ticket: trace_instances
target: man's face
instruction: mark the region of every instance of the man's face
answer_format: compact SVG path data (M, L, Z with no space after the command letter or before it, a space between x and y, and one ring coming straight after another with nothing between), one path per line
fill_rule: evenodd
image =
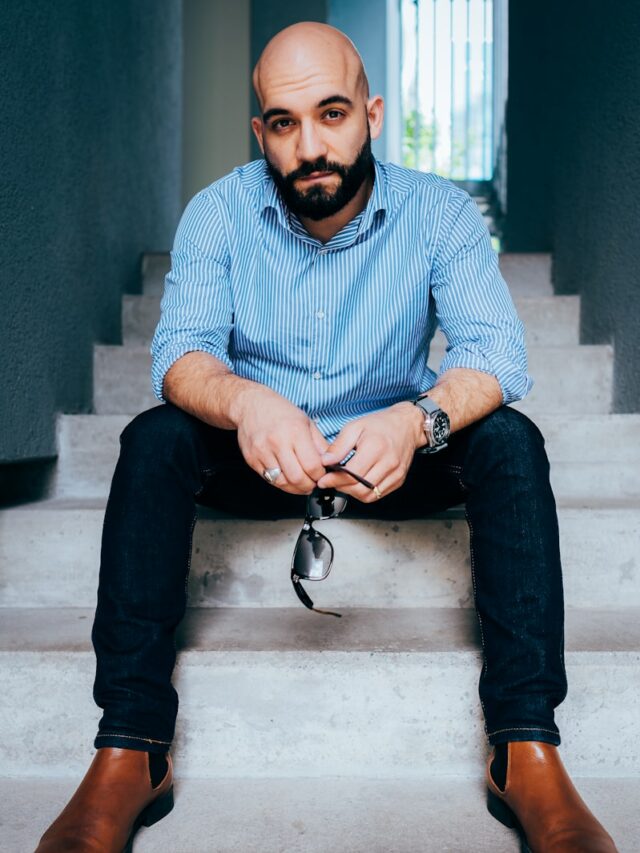
M262 120L253 119L254 130L261 144L268 169L290 210L309 219L320 220L334 215L353 199L365 180L374 171L367 106L360 90L334 75L320 72L315 80L306 86L292 85L285 79L281 85L270 86L264 99Z
M317 221L332 216L350 202L362 185L365 178L373 172L373 161L371 147L371 138L367 122L365 140L352 162L346 164L321 156L313 161L305 161L297 168L286 174L282 173L271 159L265 146L265 155L268 169L287 206L293 213ZM319 173L325 174L326 178L309 178L308 176Z

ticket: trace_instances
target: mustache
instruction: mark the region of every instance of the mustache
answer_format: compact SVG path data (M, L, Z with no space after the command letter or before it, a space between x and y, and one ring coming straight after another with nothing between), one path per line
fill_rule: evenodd
M318 158L316 161L303 163L299 168L291 172L287 175L286 180L291 183L299 178L307 177L314 172L335 172L339 174L344 178L347 170L344 166L338 163L327 161L326 158Z

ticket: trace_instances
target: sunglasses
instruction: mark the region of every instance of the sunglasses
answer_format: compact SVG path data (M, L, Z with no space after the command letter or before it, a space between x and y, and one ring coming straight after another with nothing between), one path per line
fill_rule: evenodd
M316 608L300 582L301 580L318 581L325 579L329 573L333 562L334 550L331 542L324 534L314 529L312 522L337 517L346 509L348 498L333 488L326 489L316 488L307 498L305 519L294 550L291 567L291 579L297 596L306 607L319 613L341 617L340 613ZM325 467L329 471L343 471L370 489L375 488L369 481L337 463Z

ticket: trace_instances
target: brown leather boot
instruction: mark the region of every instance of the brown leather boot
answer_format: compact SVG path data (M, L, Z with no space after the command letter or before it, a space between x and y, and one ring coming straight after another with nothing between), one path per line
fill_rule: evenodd
M131 853L133 837L141 825L150 826L168 814L173 806L173 768L170 754L166 753L167 769L163 778L153 788L148 752L124 748L103 747L98 749L86 774L70 801L41 838L35 853Z
M531 853L618 853L614 841L594 816L580 796L562 763L557 746L545 742L531 741L513 742L507 744L507 765L505 789L501 790L493 780L490 769L496 750L492 750L486 765L486 777L488 788L487 806L491 814L503 824L518 831Z

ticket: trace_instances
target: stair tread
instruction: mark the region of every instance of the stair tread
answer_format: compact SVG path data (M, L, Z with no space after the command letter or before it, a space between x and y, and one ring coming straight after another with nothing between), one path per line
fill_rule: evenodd
M175 808L157 825L139 830L135 842L136 853L161 849L184 853L262 853L266 850L293 853L324 853L328 850L339 850L343 853L409 853L424 849L443 851L473 850L477 853L509 853L521 849L515 832L501 825L488 813L482 766L475 777L448 777L416 779L379 779L363 777L283 778L200 778L181 779L176 765ZM23 780L0 778L0 795L6 816L3 820L3 851L17 853L34 849L42 832L59 812L77 786L79 779L35 779ZM583 778L573 775L573 781L585 801L613 837L620 853L634 853L637 849L637 803L640 798L640 778ZM37 803L37 814L34 818L33 803Z
M412 608L339 608L341 619L314 613L300 606L287 607L260 607L190 608L178 630L177 647L188 655L259 652L329 653L334 652L362 653L481 654L481 645L476 614L473 608L416 607ZM95 609L66 607L0 608L0 653L92 652L90 633ZM640 607L576 608L565 607L565 647L567 655L578 655L582 663L606 653L636 666L640 664Z

